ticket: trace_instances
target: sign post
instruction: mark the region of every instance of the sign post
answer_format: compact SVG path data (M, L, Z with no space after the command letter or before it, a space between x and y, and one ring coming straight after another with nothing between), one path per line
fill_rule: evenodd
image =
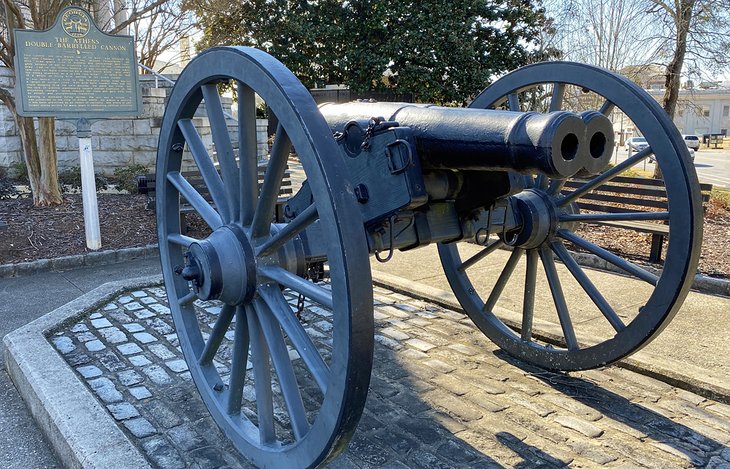
M97 250L101 248L101 240L97 199L96 194L95 175L93 166L91 132L91 122L86 119L79 119L76 125L80 156L80 167L85 228L86 241L88 249Z
M67 7L60 12L53 27L45 31L15 30L16 99L18 114L28 117L53 117L73 121L76 126L79 145L85 227L87 248L94 250L101 249L101 241L92 154L91 123L95 120L116 116L138 116L142 109L133 38L129 36L114 36L106 34L98 29L89 13L79 7Z

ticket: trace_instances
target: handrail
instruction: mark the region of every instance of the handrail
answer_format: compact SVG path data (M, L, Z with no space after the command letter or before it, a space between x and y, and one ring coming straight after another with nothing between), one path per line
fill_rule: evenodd
M155 79L155 88L158 88L159 82L158 83L159 78L161 78L165 81L173 85L175 84L175 81L148 67L138 62L138 66L149 72L154 75Z
M155 78L155 88L159 87L158 79L161 78L170 84L175 85L175 81L152 69L138 62L138 66L151 73ZM237 122L237 119L227 112L223 111L224 116L228 118Z

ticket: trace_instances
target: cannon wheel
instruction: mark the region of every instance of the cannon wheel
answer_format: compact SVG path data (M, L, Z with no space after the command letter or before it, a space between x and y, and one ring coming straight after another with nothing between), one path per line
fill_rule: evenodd
M289 70L268 54L251 48L213 48L197 56L181 74L171 94L161 129L157 163L157 223L163 273L169 302L180 343L196 387L216 423L243 455L260 467L312 467L337 455L349 442L364 407L370 377L373 343L372 290L366 241L356 201L346 179L334 138L308 92ZM308 179L315 202L289 224L271 224L281 182L292 147L296 151ZM284 295L284 288L332 311L332 341L324 345L301 324ZM319 223L330 269L329 287L302 277L307 264L298 235L315 222ZM256 95L269 106L279 123L261 190L257 190ZM234 150L218 89L222 81L236 86L238 99L238 151ZM202 240L181 234L179 216L181 198L190 204L213 232ZM189 150L213 200L212 206L180 173L184 147ZM213 162L195 126L195 115L204 99L220 169ZM192 302L217 299L223 303L214 325L197 316ZM230 375L218 360L224 348L231 358Z
M454 293L473 322L495 343L513 356L548 369L569 371L599 367L618 360L643 347L659 334L678 311L690 288L699 258L702 235L702 210L698 181L685 144L668 116L650 96L629 80L600 68L568 62L550 62L526 66L505 76L483 91L469 107L488 108L506 103L510 110L521 111L519 98L524 91L543 85L542 91L552 88L549 111L561 110L566 84L582 87L584 92L592 91L604 99L597 110L608 116L615 106L625 113L648 140L650 147L586 182L573 192L566 195L561 181L551 181L543 177L530 180L530 192L554 207L547 218L556 225L542 244L525 249L514 248L496 284L486 299L477 294L468 268L496 251L503 243L498 239L469 259L461 259L456 244L439 244L439 252L444 269ZM669 223L669 244L663 270L657 275L586 240L573 231L578 222L591 223L609 218L597 214L593 220L578 213L574 202L592 189L654 154L664 177L669 207L668 212L611 215L620 220L663 220ZM646 281L653 287L645 304L633 312L634 318L626 324L564 247L566 240L614 265L631 276ZM596 316L606 323L606 337L592 337L593 343L578 340L575 335L581 324L573 324L553 256L560 260L596 306ZM541 261L562 332L558 345L536 339L532 331L535 306L536 275ZM527 257L521 319L510 323L495 305L523 253Z

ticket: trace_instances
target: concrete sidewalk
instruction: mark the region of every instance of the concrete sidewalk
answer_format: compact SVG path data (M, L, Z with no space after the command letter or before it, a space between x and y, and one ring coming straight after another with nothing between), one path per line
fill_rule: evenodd
M724 402L730 402L730 330L727 326L730 318L730 298L699 293L692 291L679 312L663 332L645 348L624 361L630 368L640 368L642 373L655 376L667 382ZM442 269L436 247L430 246L413 251L396 252L392 260L385 264L372 262L373 278L391 286L400 282L400 291L417 290L419 286L423 297L432 300L444 299L443 304L460 310ZM558 262L557 267L578 339L586 343L595 342L595 337L611 337L614 331L564 266ZM584 268L588 276L625 322L629 321L645 303L653 287L642 281L608 272ZM509 256L509 252L498 250L470 268L468 272L477 291L482 298L487 298ZM548 284L539 268L535 308L535 328L561 338L562 334ZM523 299L525 263L523 256L497 304L501 316L519 324ZM476 253L481 247L463 242L459 248L463 260ZM399 282L398 277L408 281Z

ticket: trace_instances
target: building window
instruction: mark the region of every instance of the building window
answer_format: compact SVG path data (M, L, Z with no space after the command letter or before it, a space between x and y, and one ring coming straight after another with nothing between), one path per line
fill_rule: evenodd
M702 116L705 117L710 117L710 110L709 106L702 106L701 108Z
M723 107L723 117L730 117L730 105L726 105L724 106Z

